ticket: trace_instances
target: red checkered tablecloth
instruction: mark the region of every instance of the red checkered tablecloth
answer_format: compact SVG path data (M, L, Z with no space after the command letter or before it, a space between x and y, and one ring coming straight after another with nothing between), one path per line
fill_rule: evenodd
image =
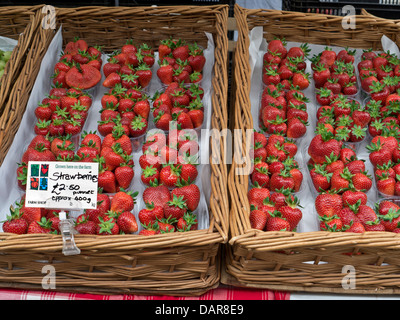
M98 295L92 294L70 293L47 291L19 290L15 289L4 289L0 290L0 300L290 300L290 294L286 292L275 291L259 289L252 289L227 286L221 286L200 296L189 297L161 296L124 295Z

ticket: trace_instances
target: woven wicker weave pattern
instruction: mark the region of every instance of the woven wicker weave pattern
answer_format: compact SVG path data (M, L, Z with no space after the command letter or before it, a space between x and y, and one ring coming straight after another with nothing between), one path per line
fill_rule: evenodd
M387 232L368 232L361 234L326 232L308 232L304 233L284 232L263 232L251 228L249 218L250 207L247 197L249 179L247 175L237 175L244 166L233 161L228 180L231 199L230 222L230 246L227 247L226 264L227 277L223 282L243 286L295 291L391 294L400 292L400 282L397 276L400 271L400 236ZM381 49L381 38L383 33L400 45L399 27L394 21L368 16L356 16L357 29L342 30L340 17L324 15L268 10L249 10L236 5L235 10L238 34L234 63L235 100L234 127L243 131L243 145L235 144L235 150L245 157L246 143L244 137L245 130L254 128L250 105L251 71L249 61L249 31L256 26L262 26L267 41L276 37L292 41L349 47ZM357 290L347 291L341 287L344 275L341 268L346 265L353 265L357 273Z
M211 173L210 226L207 230L173 233L147 237L137 235L95 236L76 235L75 240L81 251L80 255L64 257L62 253L62 236L48 235L27 235L19 236L1 233L0 250L3 254L0 263L7 277L0 277L0 286L8 286L12 281L12 286L26 288L40 288L41 270L42 266L57 261L54 265L57 273L57 290L85 292L158 294L181 295L196 295L201 294L217 286L220 280L220 262L219 253L221 244L228 242L228 223L229 207L227 189L227 169L222 160L223 151L216 150L221 159L217 164L210 163ZM56 8L57 31L62 26L63 40L67 42L77 37L87 40L89 44L100 45L107 54L119 48L129 39L133 39L137 44L145 42L156 48L160 40L171 37L177 37L205 45L207 40L204 31L212 34L215 46L215 59L212 84L212 128L221 130L227 127L227 90L228 86L227 71L227 28L228 6L224 5L195 7L181 6L155 8L151 7L104 7ZM14 91L6 110L7 114L1 118L0 146L2 161L11 144L25 110L30 91L26 90L34 81L43 56L54 35L54 30L40 30L35 37L40 50L36 56L32 51L32 60L19 79L18 88ZM37 19L42 20L43 15L39 10ZM219 146L212 145L211 150Z

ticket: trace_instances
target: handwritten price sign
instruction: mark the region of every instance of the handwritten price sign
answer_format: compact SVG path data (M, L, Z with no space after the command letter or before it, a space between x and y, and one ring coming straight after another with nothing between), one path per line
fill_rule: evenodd
M30 161L28 164L28 172L25 204L30 207L36 207L68 210L91 209L95 209L97 205L98 171L98 164L86 162L73 163L63 162L44 162Z

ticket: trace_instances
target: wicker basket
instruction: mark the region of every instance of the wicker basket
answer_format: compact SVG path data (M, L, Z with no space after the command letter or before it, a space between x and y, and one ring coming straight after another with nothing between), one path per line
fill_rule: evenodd
M11 92L16 81L20 74L26 60L28 53L37 34L36 33L40 24L40 20L35 19L35 13L39 7L35 6L29 7L27 6L8 6L4 7L0 7L0 36L6 37L19 41L14 49L9 61L6 65L4 73L0 80L0 116L2 115L9 98Z
M319 231L299 233L291 232L265 232L252 229L248 217L250 210L247 194L249 180L247 175L236 174L243 166L233 161L228 180L231 199L230 222L230 240L226 252L225 267L222 283L240 286L295 291L340 293L353 294L389 294L400 293L400 236L387 232L367 232L363 234L340 233ZM262 25L267 42L275 37L284 38L289 41L328 45L346 46L381 49L381 38L383 34L400 44L399 29L392 21L368 16L357 16L357 28L345 30L341 28L341 18L336 16L267 10L251 10L235 6L235 17L237 21L238 37L234 60L235 104L235 128L243 130L254 128L250 110L250 86L251 82L249 58L249 30ZM346 274L342 268L347 265L355 266L356 274L356 289L344 289L341 282ZM244 143L241 150L247 150ZM342 253L355 253L349 256Z
M211 177L210 186L211 192L209 229L165 234L148 237L137 235L95 236L75 235L75 241L82 254L66 257L62 253L63 238L58 235L30 235L18 236L4 233L0 234L0 286L41 289L42 267L49 264L55 267L57 276L56 291L116 294L200 295L219 285L220 279L220 253L222 244L227 243L229 205L227 188L227 166L221 162L217 165L211 164ZM160 40L174 35L201 44L207 44L206 32L213 35L215 47L215 59L212 84L212 128L219 130L227 127L227 28L228 6L224 5L210 6L140 7L100 7L56 8L57 31L62 24L63 40L67 42L79 37L89 43L102 46L105 52L111 52L121 47L128 38L158 46ZM20 117L27 103L18 103L17 97L13 106L15 120L2 131L2 153L6 153L19 124ZM54 35L53 31L44 34L47 45Z

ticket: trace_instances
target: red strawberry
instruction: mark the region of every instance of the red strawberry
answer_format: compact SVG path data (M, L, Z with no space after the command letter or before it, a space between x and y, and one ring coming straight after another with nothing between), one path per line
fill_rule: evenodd
M162 206L158 206L153 204L145 203L146 207L140 210L138 216L139 220L141 224L146 226L151 225L158 220L164 218L164 210Z
M128 189L131 183L134 176L134 171L132 166L124 163L120 166L116 168L115 169L114 171L115 177L119 187L124 189Z
M342 209L343 205L343 201L341 196L338 194L334 192L326 192L318 194L315 200L315 207L318 215L321 216L326 216L330 217L335 215L338 211Z
M136 192L121 190L114 195L111 200L110 206L110 210L113 212L117 212L132 211L134 207L135 201L135 197L137 196L138 192Z
M158 229L160 233L168 233L175 232L176 230L174 223L176 223L176 220L163 218L163 219L158 220L156 223L158 225Z
M291 198L293 197L287 197L286 199L286 203L285 205L280 207L279 210L284 218L288 221L290 225L290 229L287 231L291 231L295 229L299 223L302 218L303 215L301 209L298 207L302 207L300 205L299 199L297 197Z
M149 84L152 78L152 72L150 68L146 63L142 63L136 68L136 72L135 75L139 77L138 78L139 86L142 88L146 88Z
M168 188L164 185L160 185L153 183L147 188L143 191L142 197L144 202L147 203L152 203L156 206L160 206L163 207L165 203L171 199L171 194Z
M21 214L19 208L13 208L11 205L10 210L11 215L7 216L7 220L3 222L3 231L7 233L22 234L26 234L28 229L28 224L26 220L21 218Z
M146 186L150 186L151 184L156 182L159 181L160 175L160 173L158 169L152 166L148 166L142 169L141 180Z
M92 235L96 234L97 226L97 224L93 221L89 220L88 218L84 218L84 219L78 222L76 222L75 226L75 230L80 234L92 234Z
M281 216L280 212L275 211L270 218L268 218L265 229L267 231L289 231L290 229L290 223Z
M172 83L173 79L173 71L174 73L172 66L168 64L168 63L165 59L160 65L159 69L157 69L157 75L160 80L163 84L168 84Z
M194 212L197 208L199 204L200 200L200 196L201 196L199 187L195 184L190 184L186 185L183 183L179 182L176 188L171 191L171 196L175 195L179 196L183 196L183 198L186 202L188 210L192 212Z
M343 192L342 197L343 202L343 206L347 207L354 206L359 200L360 202L360 204L366 205L367 203L367 196L365 192L353 190L351 189Z
M253 228L259 230L264 230L269 216L264 211L253 208L250 212L250 217L249 215L251 228Z
M27 232L28 234L45 233L52 233L52 225L51 221L44 217L43 217L38 221L33 221L29 224Z
M103 189L104 192L109 193L115 193L117 190L117 188L115 176L113 172L108 170L100 170L99 173L98 182L98 186Z
M92 66L86 64L82 64L78 66L72 66L70 70L66 74L65 79L66 83L69 87L83 89L88 89L94 87L101 79L101 74L99 70Z
M184 215L187 211L187 205L183 195L179 196L173 194L171 200L165 203L164 208L164 214L165 218L170 219L174 219L178 220L184 216Z
M134 233L138 231L138 226L135 215L132 212L128 211L124 211L118 215L116 222L119 228L119 231L128 234Z
M103 218L99 218L100 221L98 225L97 223L96 234L99 235L114 235L119 234L119 227L114 218L109 218L105 217L103 220Z
M177 183L178 183L181 176L181 167L170 164L163 167L160 172L160 183L170 188L171 188L175 187Z
M318 134L312 139L308 148L308 153L314 162L320 164L324 163L325 159L331 155L339 157L341 149L341 143L337 140L336 140L331 132L325 130Z
M324 217L319 217L320 221L320 230L322 231L337 232L342 231L343 224L341 220L336 216L330 217L322 216Z
M176 224L176 228L178 232L190 231L191 230L197 230L198 226L198 221L196 215L190 212L186 212L184 216L178 220L178 221Z

